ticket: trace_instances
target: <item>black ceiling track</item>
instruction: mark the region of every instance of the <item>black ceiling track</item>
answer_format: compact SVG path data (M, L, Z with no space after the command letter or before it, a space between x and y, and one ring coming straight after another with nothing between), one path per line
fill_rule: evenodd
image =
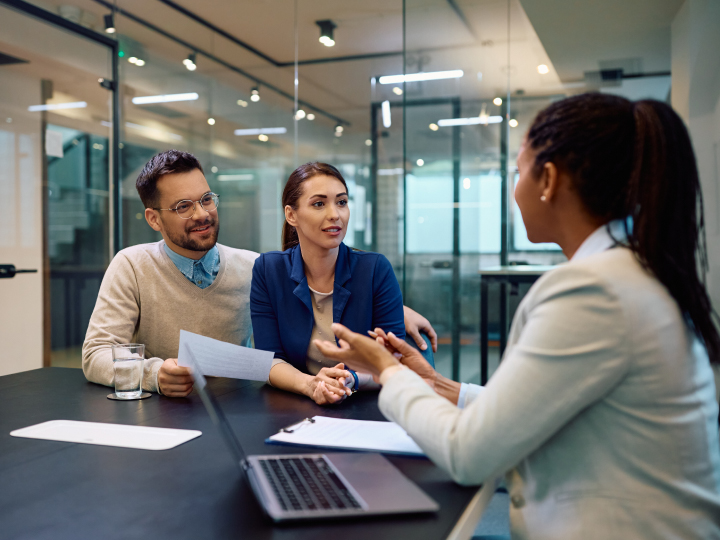
M121 14L131 20L189 49L198 53L230 70L235 72L252 81L256 84L260 85L273 91L289 100L294 102L294 95L288 93L274 85L256 77L243 69L220 58L210 52L196 46L189 42L122 8L116 6L112 3L105 0L95 0L93 1L109 9ZM308 102L302 100L298 100L298 104L309 110L313 111L326 117L339 124L350 126L350 122L324 110Z

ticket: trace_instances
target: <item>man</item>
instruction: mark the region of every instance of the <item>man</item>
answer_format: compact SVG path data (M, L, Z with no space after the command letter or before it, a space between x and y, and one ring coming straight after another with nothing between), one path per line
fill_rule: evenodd
M192 154L170 149L157 155L147 163L138 177L136 187L145 208L145 217L150 227L162 234L163 241L126 248L116 255L105 273L83 346L83 370L88 381L111 386L114 379L111 345L132 342L145 343L146 357L142 386L144 390L158 392L170 397L184 397L192 391L192 379L188 370L177 365L179 334L182 329L223 341L250 347L252 332L249 303L252 268L258 253L228 247L217 243L219 228L217 196L211 191L199 162ZM426 319L405 307L406 330L424 350L426 346L419 332L424 330L429 336L436 351L436 334Z

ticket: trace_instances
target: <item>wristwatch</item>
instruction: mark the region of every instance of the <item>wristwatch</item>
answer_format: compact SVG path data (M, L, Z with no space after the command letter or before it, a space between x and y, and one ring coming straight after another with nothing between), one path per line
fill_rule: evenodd
M350 388L352 392L353 393L357 392L359 387L359 378L357 374L354 370L349 369L346 371L349 371L352 375L354 379L354 382Z

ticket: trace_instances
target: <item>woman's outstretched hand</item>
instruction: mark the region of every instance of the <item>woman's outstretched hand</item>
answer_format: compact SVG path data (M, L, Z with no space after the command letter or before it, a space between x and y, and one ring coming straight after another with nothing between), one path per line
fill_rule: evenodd
M421 376L430 387L435 390L438 374L435 370L425 359L419 351L411 346L405 341L400 339L392 333L386 333L380 328L376 328L374 332L368 332L378 343L382 345L400 361L404 365L411 369Z
M313 400L319 405L335 404L341 401L351 393L351 390L345 386L345 381L347 377L353 377L347 370L346 372L344 363L340 363L332 368L324 367L318 373L308 381L308 393Z
M383 345L368 337L355 333L338 323L333 323L332 330L339 339L340 348L329 342L316 340L314 343L325 356L341 362L355 370L367 372L378 378L383 370L394 365L398 365L398 361Z

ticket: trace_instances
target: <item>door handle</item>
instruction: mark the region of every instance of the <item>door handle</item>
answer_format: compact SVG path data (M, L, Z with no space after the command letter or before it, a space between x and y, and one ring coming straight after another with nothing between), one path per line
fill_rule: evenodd
M9 264L2 264L0 267L0 279L5 278L13 278L16 274L23 273L35 273L39 270L35 269L16 269L15 265Z

